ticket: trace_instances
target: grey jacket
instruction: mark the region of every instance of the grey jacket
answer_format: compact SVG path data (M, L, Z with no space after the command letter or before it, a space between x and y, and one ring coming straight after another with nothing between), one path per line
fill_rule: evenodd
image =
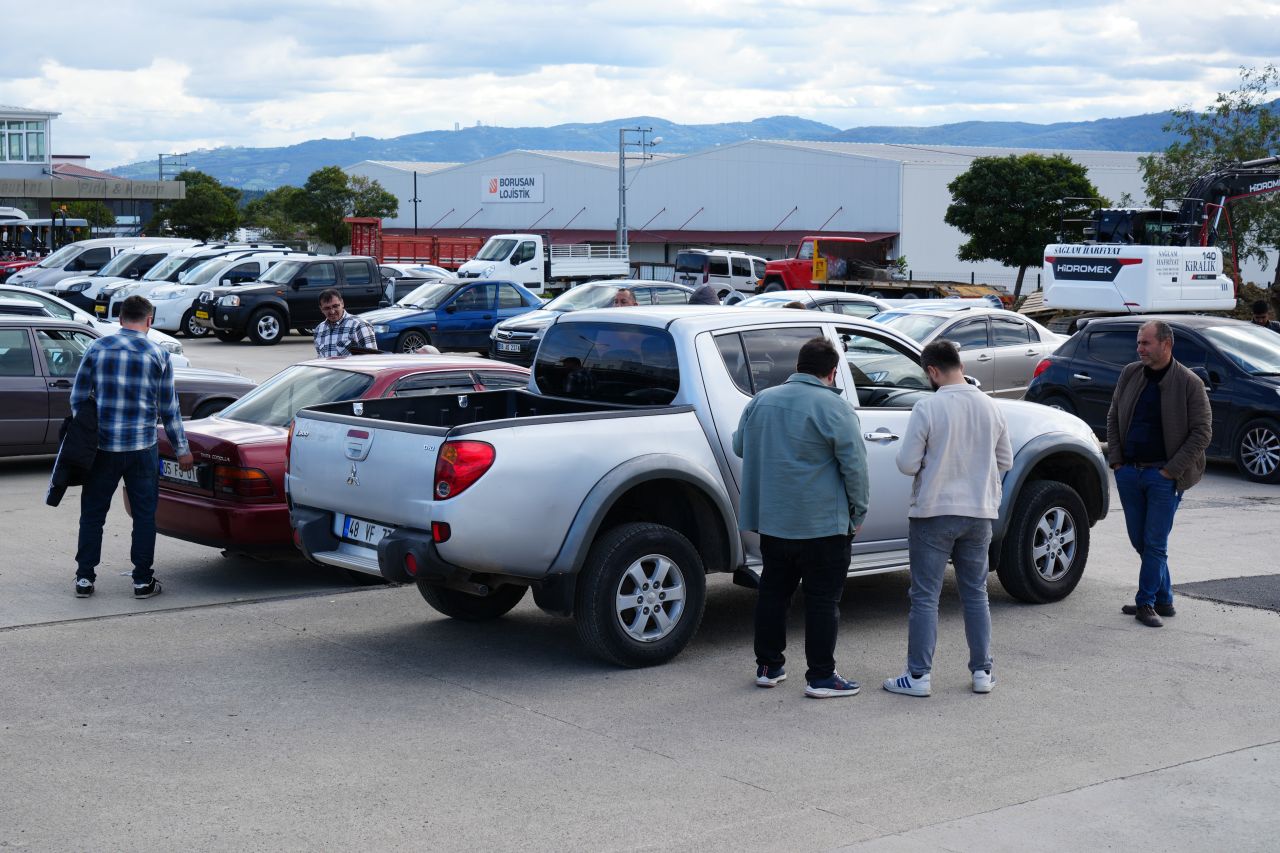
M1184 491L1199 483L1206 468L1205 452L1212 438L1212 413L1203 381L1175 359L1160 383L1162 435L1168 459L1163 469L1174 477L1178 491ZM1134 362L1123 368L1115 389L1107 418L1108 462L1114 466L1123 463L1123 441L1128 432L1138 399L1147 383L1141 362Z

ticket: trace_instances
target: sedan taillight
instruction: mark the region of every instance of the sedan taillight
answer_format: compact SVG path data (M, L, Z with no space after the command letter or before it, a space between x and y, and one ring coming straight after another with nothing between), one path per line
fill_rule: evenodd
M262 469L219 465L214 467L213 478L214 493L230 494L239 497L272 497L276 492L268 475Z

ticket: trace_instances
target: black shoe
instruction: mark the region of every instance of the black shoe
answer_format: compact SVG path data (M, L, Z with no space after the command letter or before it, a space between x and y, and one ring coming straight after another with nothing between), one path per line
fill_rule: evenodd
M159 581L153 578L151 581L144 585L134 584L134 594L136 599L143 599L152 597L162 592L162 587Z
M1143 606L1137 606L1135 610L1135 619L1144 625L1150 627L1163 627L1163 622L1160 617L1156 613L1154 608L1148 604Z
M1176 609L1172 603L1162 604L1157 602L1154 606L1155 613L1162 617L1167 618L1172 617L1176 615ZM1121 612L1126 615L1136 616L1138 609L1137 605L1124 605Z
M78 578L75 583L75 594L77 598L88 598L94 593L94 583L84 578Z

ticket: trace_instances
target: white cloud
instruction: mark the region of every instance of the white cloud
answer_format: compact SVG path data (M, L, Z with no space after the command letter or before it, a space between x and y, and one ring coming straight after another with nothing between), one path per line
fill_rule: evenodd
M690 123L741 120L787 112L842 127L866 124L927 124L988 118L1040 122L1088 119L1206 104L1236 81L1239 66L1270 62L1280 8L1266 0L1242 0L1214 7L1187 0L1065 3L980 0L961 6L910 0L652 0L646 3L484 0L463 4L393 0L278 0L270 4L231 0L193 12L153 0L124 0L108 5L69 0L56 35L6 41L5 66L31 70L0 80L0 102L61 111L53 142L59 151L91 154L99 167L200 147L286 145L318 137L391 136L464 124L541 125L648 114Z

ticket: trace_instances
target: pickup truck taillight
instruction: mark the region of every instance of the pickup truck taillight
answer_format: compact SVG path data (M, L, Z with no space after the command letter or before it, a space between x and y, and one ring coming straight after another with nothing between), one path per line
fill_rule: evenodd
M1034 369L1032 378L1038 377L1040 375L1050 366L1051 362L1048 358L1041 360Z
M296 419L291 419L288 426L285 450L285 470L286 476L290 471L290 455L292 442L296 423Z
M276 491L268 475L262 469L219 465L214 468L213 484L215 493L230 494L240 497L272 497Z
M439 500L447 499L461 493L480 478L493 464L495 457L495 451L492 445L478 441L459 440L445 442L441 449L436 463L434 495Z

